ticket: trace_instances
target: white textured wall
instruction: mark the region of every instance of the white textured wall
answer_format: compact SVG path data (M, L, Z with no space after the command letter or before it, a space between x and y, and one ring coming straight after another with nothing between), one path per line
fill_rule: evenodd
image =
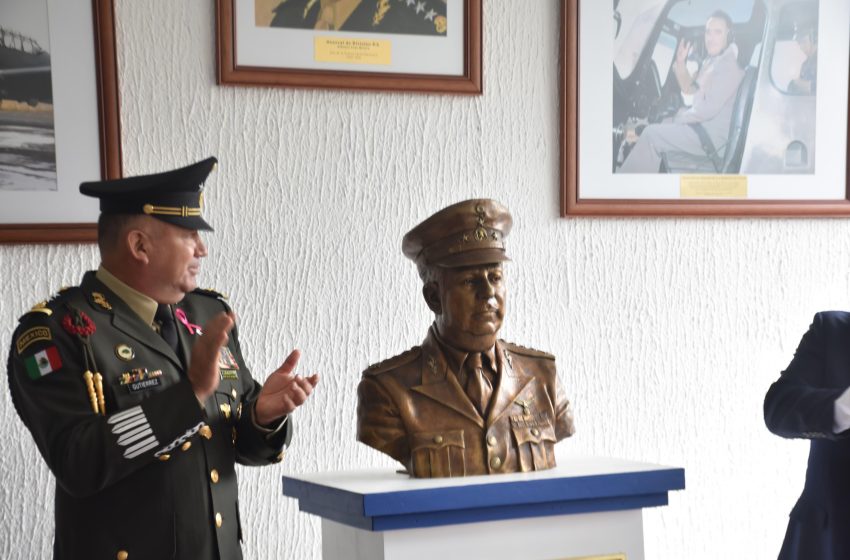
M764 428L761 410L764 391L789 360L814 311L846 306L850 238L845 220L565 219L558 218L558 9L556 0L487 0L484 17L484 96L464 97L216 87L212 3L195 0L116 0L124 166L129 175L182 165L214 153L222 161L207 190L209 217L216 227L201 283L228 292L241 318L245 354L260 380L296 345L304 350L304 369L325 375L311 402L298 414L295 444L282 466L240 470L246 558L320 558L320 525L280 494L282 473L391 465L376 453L354 442L355 390L361 369L421 342L429 321L414 268L400 253L401 235L420 220L447 204L479 195L498 198L512 210L516 226L509 240L510 309L504 337L554 352L576 411L578 434L558 447L563 461L573 454L607 455L686 467L687 490L671 495L671 506L646 512L647 556L652 559L771 558L778 552L788 512L802 486L807 444L776 439ZM0 408L0 504L0 558L50 557L53 481L4 391ZM0 347L7 348L18 315L62 285L74 283L99 261L93 246L0 247Z

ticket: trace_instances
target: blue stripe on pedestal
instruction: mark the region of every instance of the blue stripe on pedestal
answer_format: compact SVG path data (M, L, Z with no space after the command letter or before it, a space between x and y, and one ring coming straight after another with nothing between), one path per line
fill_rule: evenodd
M633 509L667 505L668 491L683 489L685 485L683 468L666 469L623 473L521 480L423 489L364 494L284 476L284 494L298 499L302 511L358 528L377 531L468 523L506 519Z

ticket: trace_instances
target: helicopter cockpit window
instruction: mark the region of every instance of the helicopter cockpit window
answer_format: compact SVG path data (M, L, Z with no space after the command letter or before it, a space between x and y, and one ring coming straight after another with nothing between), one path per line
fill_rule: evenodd
M771 79L775 87L783 93L790 95L815 95L817 86L818 15L816 2L801 2L785 6L781 13L775 36L770 72Z
M658 71L660 84L665 84L674 59L677 43L677 38L673 35L665 31L662 31L656 44L652 54L652 59Z

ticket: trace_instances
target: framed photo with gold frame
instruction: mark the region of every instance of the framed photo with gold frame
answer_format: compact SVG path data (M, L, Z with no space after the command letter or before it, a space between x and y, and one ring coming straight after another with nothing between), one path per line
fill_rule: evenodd
M0 66L0 237L0 243L91 242L96 240L97 201L81 195L77 189L81 182L98 178L118 178L122 174L113 0L11 0L6 2L0 48L4 52Z
M850 216L850 175L848 171L848 69L850 65L850 4L840 0L614 0L607 2L561 0L561 215L566 217L584 215L801 216Z
M219 84L365 90L408 91L465 94L482 93L481 46L482 0L216 0L218 77Z

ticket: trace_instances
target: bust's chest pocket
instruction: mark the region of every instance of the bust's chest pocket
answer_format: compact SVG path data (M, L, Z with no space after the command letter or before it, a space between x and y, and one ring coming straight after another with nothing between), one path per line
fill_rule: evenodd
M535 470L545 470L555 466L554 445L557 440L551 420L546 413L511 418L511 430L517 451L519 467L522 472L527 472Z
M419 478L465 476L466 475L464 452L465 446L463 430L444 430L432 432L419 432L411 434L410 439L412 475Z

